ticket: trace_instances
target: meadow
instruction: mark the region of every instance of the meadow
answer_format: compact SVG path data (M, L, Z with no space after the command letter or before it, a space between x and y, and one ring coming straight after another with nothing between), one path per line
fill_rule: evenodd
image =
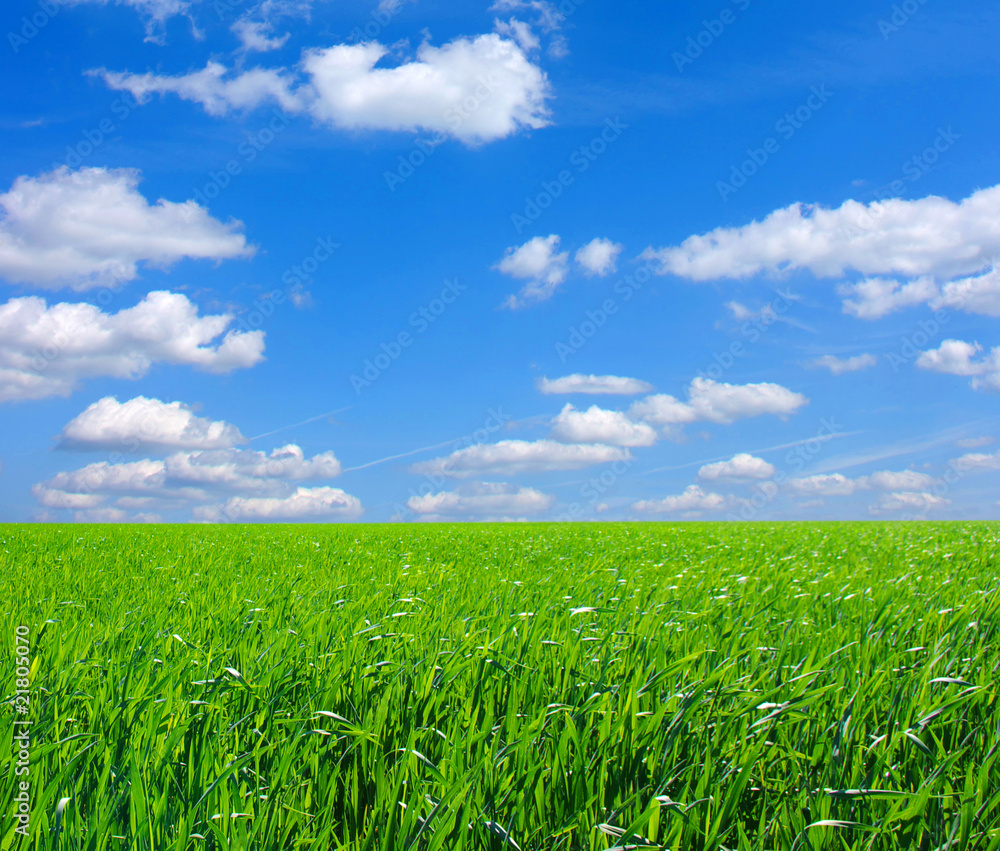
M996 524L649 524L377 526L0 526L0 582L5 668L4 748L12 741L16 720L30 720L30 830L16 835L17 747L0 759L0 844L31 849L414 849L740 849L1000 849L1000 713L997 702L1000 617L1000 527ZM29 713L16 715L15 630L29 627Z

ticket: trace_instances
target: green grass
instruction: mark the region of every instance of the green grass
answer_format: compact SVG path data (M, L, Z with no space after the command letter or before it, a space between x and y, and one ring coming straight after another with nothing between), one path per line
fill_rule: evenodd
M4 753L0 789L3 848L168 849L601 849L648 844L673 849L1000 849L1000 708L997 701L1000 619L1000 526L993 524L599 525L339 526L0 526L0 586L7 700L14 694L14 628L27 623L32 633L32 837L21 841L10 818L17 779ZM9 742L14 713L7 707L0 723Z

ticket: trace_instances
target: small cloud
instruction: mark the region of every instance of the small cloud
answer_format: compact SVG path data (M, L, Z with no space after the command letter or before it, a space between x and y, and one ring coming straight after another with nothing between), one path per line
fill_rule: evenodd
M844 359L831 355L827 355L808 362L806 366L812 368L825 368L835 375L865 370L878 364L878 358L872 354L867 353Z
M575 255L575 260L585 271L589 275L603 277L615 272L617 267L617 259L623 249L623 245L616 243L604 238L596 238L578 250Z

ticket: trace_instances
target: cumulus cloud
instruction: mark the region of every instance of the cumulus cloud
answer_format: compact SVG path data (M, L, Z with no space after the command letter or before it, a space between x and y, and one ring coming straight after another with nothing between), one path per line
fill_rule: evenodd
M974 314L996 317L1000 317L1000 271L994 265L990 269L981 274L956 279L944 285L940 297L931 303L934 308L951 308Z
M703 480L712 481L723 479L745 480L750 479L769 479L775 474L776 470L774 466L765 460L746 453L739 453L729 460L705 465L700 468L697 476Z
M671 427L700 421L727 424L739 420L768 414L783 417L789 416L809 402L805 396L773 383L734 385L698 377L694 379L689 387L687 403L665 394L650 396L633 404L629 412L632 419L657 425Z
M494 267L503 274L528 282L517 295L510 295L504 305L513 309L548 300L565 280L568 270L568 252L558 252L560 237L554 234L547 237L535 237L520 246L507 248L503 259Z
M937 480L933 476L910 470L904 471L879 471L861 479L865 486L877 490L905 490L910 491L931 489Z
M853 494L859 489L858 484L855 480L850 479L839 473L790 479L789 485L796 493L809 496L844 496Z
M983 390L1000 391L1000 347L996 347L980 359L974 359L984 350L980 344L948 339L942 342L938 349L922 352L915 363L919 368L957 376L972 377L972 389Z
M653 386L647 382L632 378L609 375L599 376L595 375L573 374L556 379L540 378L537 383L538 390L545 395L573 394L604 395L636 395L653 391Z
M617 267L617 259L623 249L623 245L604 238L596 238L578 250L575 255L576 262L584 269L587 274L603 277L615 272Z
M844 359L839 358L833 355L826 355L811 361L806 365L813 367L829 369L832 374L836 375L865 370L878 364L877 356L869 353L863 354Z
M851 479L839 473L818 475L808 477L791 479L788 484L798 494L809 496L848 496L861 491L875 490L880 491L904 490L911 491L932 488L937 480L929 475L910 470L903 471L878 471L867 476Z
M795 270L807 270L821 278L841 277L850 270L867 276L902 275L912 278L925 275L946 278L980 272L1000 250L1000 186L980 190L959 203L935 196L910 201L896 198L864 204L850 199L836 209L798 203L771 213L764 220L735 228L720 228L703 235L691 236L679 246L644 252L646 258L660 262L660 272L699 281L729 278L741 279L762 273L776 275Z
M136 169L83 168L73 171L64 166L37 177L20 176L0 199L0 277L12 282L52 289L64 287L83 290L115 282L135 279L139 262L165 268L184 258L217 260L252 256L255 249L247 244L240 222L221 223L194 201L174 202L160 199L151 205L137 189L141 177Z
M338 517L349 519L361 513L358 500L330 487L305 488L299 482L328 480L339 476L342 467L332 451L307 457L301 448L294 444L276 448L269 453L234 448L173 453L161 460L148 458L124 463L97 462L74 471L61 472L33 487L32 493L43 508L79 510L133 510L138 509L193 510L196 519L255 520Z
M865 204L849 199L836 209L796 203L749 224L691 236L678 246L647 250L642 257L659 264L659 272L698 281L747 278L762 274L775 277L799 270L810 271L816 278L841 278L851 273L863 276L861 282L841 285L845 312L870 320L902 308L922 303L953 306L969 312L1000 316L1000 280L992 263L1000 253L1000 186L980 190L958 203L935 195L916 200L892 199Z
M661 500L649 501L640 501L633 504L632 509L639 512L656 514L665 513L696 513L719 510L726 507L730 502L726 497L716 493L706 492L696 485L689 485L682 494L667 496Z
M299 487L291 494L282 498L262 497L232 497L222 505L200 506L194 510L194 519L207 522L232 521L310 521L355 520L364 513L360 500L342 490L330 487L305 488Z
M653 445L657 439L657 432L648 424L635 422L622 412L603 409L595 405L584 411L579 411L568 403L552 422L553 428L552 433L558 440L571 443L609 444L617 446L640 447Z
M204 69L178 76L97 71L111 88L128 91L142 102L152 94L172 93L203 105L208 113L219 116L235 109L250 109L272 101L291 113L307 113L319 121L341 130L429 131L473 145L504 138L523 129L542 128L549 123L546 101L552 95L544 72L531 62L518 42L492 32L472 38L458 38L439 47L423 42L412 59L390 67L375 67L390 54L390 48L373 41L311 49L302 54L301 68L308 80L284 68L232 70L210 61Z
M247 441L237 428L224 421L214 421L196 416L190 407L180 402L166 402L139 396L121 404L115 397L106 397L92 404L64 427L59 437L59 448L81 450L114 450L135 452L162 449L228 449Z
M960 457L954 461L955 467L962 472L983 471L1000 471L1000 453L970 453Z
M931 493L919 492L899 492L882 495L876 504L869 507L870 513L877 514L901 511L919 512L923 513L932 510L944 508L951 504L951 500Z
M923 277L903 285L897 280L871 278L852 284L843 284L837 288L838 294L844 297L843 312L861 319L874 320L896 311L932 301L939 293L938 287L933 278Z
M505 440L494 444L479 444L459 450L446 457L411 465L410 472L425 475L441 475L457 478L467 478L483 475L515 475L527 472L568 471L605 463L632 460L628 449L604 445L566 444L550 440L533 441Z
M406 506L412 511L422 515L451 516L508 516L537 515L551 509L556 499L533 488L524 488L504 483L476 483L456 491L411 497Z
M192 366L211 373L221 374L252 366L263 360L264 332L227 330L234 319L230 314L199 316L197 307L183 295L162 291L151 292L135 306L110 315L87 303L61 303L49 305L40 297L15 298L0 306L0 402L67 396L86 378L107 377L136 380L157 363Z
M335 478L341 474L341 464L330 450L307 459L301 447L291 444L274 450L269 455L258 451L233 449L175 453L165 458L164 469L167 485L192 485L200 487L247 491L268 490L278 481L298 481Z

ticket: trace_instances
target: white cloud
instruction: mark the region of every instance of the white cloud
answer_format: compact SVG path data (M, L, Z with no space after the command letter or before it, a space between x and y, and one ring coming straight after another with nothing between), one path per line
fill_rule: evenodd
M838 294L846 297L843 303L843 312L861 319L870 320L877 319L899 310L931 301L939 295L938 287L933 278L924 276L906 284L893 280L877 278L870 278L854 284L844 284L837 288Z
M73 522L80 523L113 523L138 522L153 523L162 522L162 518L158 515L145 513L131 516L124 510L115 508L100 508L74 512Z
M530 61L520 45L495 33L457 39L437 47L425 42L417 49L415 58L392 67L376 67L391 51L375 41L313 49L303 52L301 67L310 80L304 83L285 68L232 71L212 61L204 69L177 77L97 71L111 88L130 91L141 102L154 93L171 93L202 104L208 113L218 116L234 109L250 109L272 100L291 113L307 112L316 119L340 130L430 131L473 145L504 138L521 130L541 128L549 123L546 101L551 95L549 84L542 70Z
M90 4L108 5L112 3L133 8L146 18L146 41L162 43L163 39L163 26L166 20L174 16L187 14L191 4L190 0L61 0L68 5Z
M134 452L155 449L226 449L247 442L238 428L224 421L214 421L196 416L190 407L180 402L165 402L140 396L123 403L112 397L106 397L94 403L65 426L59 436L61 448L84 450L121 450Z
M507 21L494 20L494 30L500 35L514 40L524 51L530 53L540 48L540 40L533 32L529 24L512 17Z
M360 513L360 502L336 489L299 487L297 483L332 479L339 475L342 467L332 451L307 458L300 447L290 444L267 453L243 449L223 449L172 453L162 460L146 459L123 463L98 462L74 471L62 472L34 486L32 492L42 507L53 509L89 510L106 509L193 509L196 519L270 519L339 516L349 519Z
M686 403L666 394L654 395L633 404L629 413L632 418L660 426L674 426L701 421L726 424L739 420L768 414L783 417L789 416L808 403L807 398L780 385L769 383L733 385L699 377L693 380L688 391L689 398Z
M833 355L826 355L809 362L809 366L829 369L832 374L837 375L864 370L877 365L878 361L876 355L866 353L844 359L839 358Z
M936 309L942 307L957 309L969 313L996 317L1000 317L1000 271L994 265L982 274L956 279L946 284L942 289L941 296L931 304Z
M794 491L802 495L847 496L862 491L873 490L884 491L905 490L909 491L932 488L937 480L929 475L910 470L902 471L878 471L867 476L851 479L839 473L792 479L788 483Z
M407 503L408 509L422 515L457 516L467 515L484 516L536 515L551 509L556 499L533 488L524 488L502 483L478 483L454 492L446 492L410 498Z
M791 479L788 484L797 493L810 496L820 495L825 496L844 496L853 494L860 488L857 481L850 479L839 473L834 474L818 475L802 478Z
M698 485L689 485L682 494L669 496L657 501L643 501L637 502L632 505L633 510L645 513L668 513L713 511L725 508L729 503L728 499L720 494L703 491Z
M143 459L138 461L114 464L103 462L93 463L77 471L61 472L32 488L32 493L42 506L49 508L95 508L104 504L110 496L120 495L147 496L161 493L164 486L164 462L155 460Z
M239 39L243 50L247 52L251 51L264 52L279 49L288 41L291 33L287 33L280 37L272 36L273 28L272 24L266 21L254 20L247 15L238 18L231 28Z
M535 237L518 247L508 247L504 257L494 268L511 277L529 281L516 296L510 295L504 305L514 309L549 299L567 277L569 252L558 253L560 237L556 235L545 237Z
M328 451L307 459L299 446L291 444L275 449L269 455L259 451L234 449L175 453L165 459L165 476L167 485L191 485L210 488L223 488L231 490L256 491L271 489L276 481L299 481L334 478L340 475L341 465L333 452Z
M187 365L218 374L253 366L263 359L264 332L227 330L233 318L230 314L199 316L197 307L181 294L159 291L150 293L135 306L107 315L91 304L58 303L50 306L40 297L15 298L0 306L0 402L70 395L82 379L97 377L136 379L146 374L154 363Z
M596 238L578 250L575 255L575 260L588 274L603 277L615 272L617 267L617 259L623 249L623 245L616 243L604 238Z
M567 404L556 418L552 420L553 429L552 433L558 440L571 443L607 444L618 446L637 447L652 446L657 440L657 433L649 424L633 422L625 413L603 409L595 405L584 411L577 411L571 404Z
M494 444L480 444L456 451L449 456L415 464L410 469L413 474L440 475L458 478L466 478L482 475L514 475L527 472L563 471L581 469L588 466L632 459L628 449L603 445L565 444L550 440L533 441L505 440Z
M987 454L981 453L970 453L960 457L954 461L955 466L960 470L964 472L977 471L1000 471L1000 453Z
M995 347L980 360L972 360L984 350L980 344L948 339L942 342L938 349L922 352L915 364L920 368L952 375L974 377L970 385L975 389L1000 391L1000 347Z
M723 479L734 479L738 480L753 479L769 479L775 474L776 470L774 466L765 460L746 453L740 453L727 461L713 463L701 467L698 473L698 477L703 480L712 481Z
M930 493L918 492L896 492L898 493L885 494L880 497L877 503L869 508L870 513L875 514L900 511L908 511L925 512L931 510L943 508L951 504L951 500Z
M232 497L222 505L200 506L195 509L194 516L196 520L208 522L231 521L296 521L307 520L314 521L351 520L356 519L364 513L361 501L339 489L328 487L307 488L299 487L291 494L281 498L263 497Z
M530 11L534 13L533 26L538 28L544 33L550 36L550 40L547 52L552 57L557 59L566 56L569 52L566 38L558 32L567 17L555 3L548 0L498 0L490 7L490 11Z
M903 471L879 471L868 476L861 480L865 482L867 486L873 489L889 491L896 490L905 490L910 491L931 489L937 480L929 475L910 470Z
M604 376L576 374L554 379L540 378L537 383L538 390L545 395L569 394L610 395L635 395L652 391L654 387L647 382L632 378L609 375Z
M722 228L686 239L681 245L644 251L644 259L660 262L660 274L672 274L692 280L743 279L762 274L777 277L802 269L819 278L838 278L854 272L864 280L839 286L846 312L863 319L876 319L898 309L923 303L1000 317L1000 276L993 263L1000 254L1000 186L979 190L959 203L935 196L910 201L896 198L867 205L850 199L835 209L796 203L742 227Z
M274 69L257 68L232 73L221 63L211 61L201 70L178 76L158 75L150 72L139 74L101 70L96 72L111 89L128 91L141 103L145 103L151 95L172 93L184 100L200 103L209 115L222 116L233 110L252 109L272 100L290 114L305 111L311 94L307 88L296 88L296 80L282 68Z
M776 275L795 270L808 270L820 278L842 277L849 270L868 276L897 275L913 278L926 275L948 278L980 272L1000 250L1000 186L980 190L959 203L935 196L915 200L891 199L866 205L850 199L835 209L797 203L769 214L764 220L735 228L719 228L707 234L691 236L679 246L645 252L645 258L659 260L662 272L700 281L727 278L745 278L762 273Z
M8 281L46 288L70 287L80 291L116 281L134 280L139 262L165 268L184 258L217 260L253 256L255 249L247 244L239 222L221 223L193 200L178 203L161 199L151 205L137 189L141 177L136 169L81 168L75 172L63 166L37 177L18 176L9 191L0 196L0 276Z

